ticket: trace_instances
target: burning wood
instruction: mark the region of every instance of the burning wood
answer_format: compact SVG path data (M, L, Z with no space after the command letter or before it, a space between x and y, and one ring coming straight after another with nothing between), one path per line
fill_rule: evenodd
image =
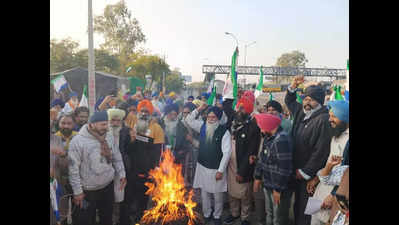
M160 162L160 166L150 171L149 176L153 181L153 183L148 182L144 184L149 188L145 194L150 195L154 203L154 207L145 211L143 216L141 219L140 224L153 225L194 225L198 222L199 218L196 212L193 210L197 204L192 201L193 194L193 190L187 191L184 186L184 179L182 175L182 164L174 164L174 158L170 150L168 149L162 153L162 161Z

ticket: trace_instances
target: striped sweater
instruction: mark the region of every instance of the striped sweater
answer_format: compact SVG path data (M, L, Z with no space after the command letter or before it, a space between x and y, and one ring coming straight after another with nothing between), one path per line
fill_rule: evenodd
M275 190L279 192L288 189L288 182L293 171L292 152L292 142L290 136L280 127L275 135L269 137L265 137L262 150L260 153L260 158L256 165L254 177L258 180L263 180L264 187L267 189Z

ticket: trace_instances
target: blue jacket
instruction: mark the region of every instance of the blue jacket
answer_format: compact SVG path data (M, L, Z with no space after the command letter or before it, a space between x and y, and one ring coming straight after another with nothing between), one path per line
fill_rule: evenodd
M263 183L265 188L275 190L279 192L288 189L288 183L293 171L292 152L293 154L291 137L280 127L275 135L269 137L265 137L262 150L260 154L260 159L256 165L254 177L259 180L263 179Z

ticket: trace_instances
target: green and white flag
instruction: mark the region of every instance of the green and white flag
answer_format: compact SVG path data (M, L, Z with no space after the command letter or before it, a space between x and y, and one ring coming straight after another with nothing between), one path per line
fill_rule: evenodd
M256 99L261 93L262 95L263 83L263 78L264 74L263 76L262 66L261 65L260 72L260 76L259 81L254 94L255 96Z
M272 92L269 92L269 101L272 101L273 99L273 97Z
M63 89L67 87L67 85L68 85L66 80L64 76L61 74L62 75L58 75L55 79L51 80L52 85L53 83L54 88L58 94L62 89Z
M231 67L231 71L230 75L233 86L233 94L234 100L233 105L233 109L235 108L237 101L237 94L238 90L237 79L238 75L237 77L236 67L238 58L239 51L238 50L238 46L237 46L233 54L232 58Z
M302 104L302 99L300 95L296 92L296 97L297 97L296 101L301 104Z
M349 58L347 61L347 65L346 78L346 90L349 91Z
M85 85L83 91L81 100L79 104L79 108L81 106L90 107L88 106L87 93L87 85Z
M211 93L210 98L209 96L208 100L207 104L209 105L213 105L211 106L215 105L216 93L216 87L214 86Z

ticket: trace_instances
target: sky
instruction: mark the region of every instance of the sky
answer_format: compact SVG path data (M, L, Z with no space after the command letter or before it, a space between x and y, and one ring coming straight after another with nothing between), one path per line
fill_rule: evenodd
M224 32L231 32L238 40L240 53L238 65L244 65L245 59L245 45L257 41L247 48L246 66L274 66L281 55L296 50L303 52L308 60L306 67L323 67L345 69L349 54L349 0L308 0L304 1L290 0L216 0L125 0L128 8L138 21L147 40L142 46L153 54L164 55L171 69L179 68L183 75L191 75L194 82L203 81L202 65L209 64L230 65L232 55L236 45L236 41ZM81 48L87 48L88 42L87 26L88 22L88 0L50 0L50 39L54 38L58 40L69 37L79 42ZM120 0L93 0L93 16L101 15L106 5L116 3ZM97 47L105 40L98 34L94 34L94 47ZM257 81L257 76L247 76L248 81ZM215 78L224 80L225 75L217 75Z

